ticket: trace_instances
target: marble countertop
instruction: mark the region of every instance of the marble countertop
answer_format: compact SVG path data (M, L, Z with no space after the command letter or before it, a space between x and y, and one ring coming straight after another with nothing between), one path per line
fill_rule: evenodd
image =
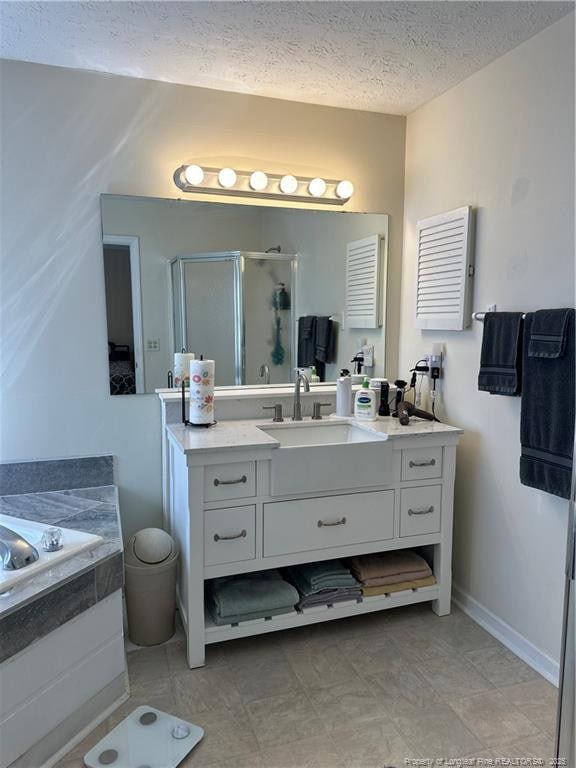
M215 426L207 428L186 427L179 423L167 425L167 432L185 454L200 452L231 451L259 448L277 449L280 443L258 427L265 426L283 426L274 424L271 420L253 419L251 420L229 420L218 422ZM349 423L371 432L383 439L392 439L401 437L435 435L448 433L458 435L462 433L462 429L441 423L412 418L408 426L401 426L396 418L388 417L379 417L376 421L371 422L357 420L350 418L337 420ZM307 417L302 423L318 424ZM329 417L324 422L336 420ZM292 423L287 420L285 424Z
M6 515L54 526L79 530L100 535L104 541L92 550L81 553L17 585L0 596L0 621L22 608L31 604L61 586L74 583L89 572L95 572L93 590L101 595L104 588L110 587L111 579L118 582L118 570L122 571L122 542L118 508L117 490L115 486L98 486L100 487L0 496L0 513ZM77 599L77 590L70 593L69 600Z

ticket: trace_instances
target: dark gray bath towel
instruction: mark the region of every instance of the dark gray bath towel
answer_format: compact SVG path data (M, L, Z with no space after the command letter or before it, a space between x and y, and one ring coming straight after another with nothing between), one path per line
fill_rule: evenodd
M332 363L334 352L334 335L333 322L329 317L309 315L298 318L298 336L297 363L299 367L307 367L314 366L321 380L325 380L325 369L326 363Z
M478 381L478 389L493 394L514 396L521 394L521 383L523 340L523 329L524 325L522 313L516 312L490 312L485 315Z
M521 410L521 439L520 478L523 484L565 498L570 496L576 410L575 405L575 309L539 310L526 316L523 370L523 390Z

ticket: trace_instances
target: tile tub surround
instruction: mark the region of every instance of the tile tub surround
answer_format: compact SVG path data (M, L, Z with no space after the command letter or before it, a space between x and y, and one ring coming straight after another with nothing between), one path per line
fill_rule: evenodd
M405 759L433 758L551 758L554 751L552 724L557 690L531 670L458 609L439 619L422 605L293 630L208 647L205 668L188 670L183 641L128 653L131 698L60 761L57 768L82 768L82 755L139 704L149 704L201 725L207 734L199 747L182 763L182 768L381 768L386 765L403 766ZM501 659L501 672L514 672L497 681L474 664L470 654L481 651ZM418 635L430 638L439 652L432 660L409 653L410 639ZM530 682L509 685L510 679L530 677Z
M121 530L119 520L117 490L113 485L96 487L0 496L0 513L52 525L82 530L102 536L104 541L93 550L81 553L47 571L42 572L0 597L0 663L123 587L123 562Z
M75 489L114 485L114 475L113 456L99 456L65 459L17 462L9 462L0 464L0 496L19 494L25 494L66 489Z

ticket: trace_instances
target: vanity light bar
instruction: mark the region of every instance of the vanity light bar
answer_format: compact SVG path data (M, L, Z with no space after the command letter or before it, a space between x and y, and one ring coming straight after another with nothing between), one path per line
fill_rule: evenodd
M230 167L212 168L192 164L179 166L174 173L174 182L178 188L185 192L192 193L219 194L289 200L294 201L341 205L347 202L354 192L354 186L350 181L307 177L298 177L288 174L276 174L259 171L240 171Z

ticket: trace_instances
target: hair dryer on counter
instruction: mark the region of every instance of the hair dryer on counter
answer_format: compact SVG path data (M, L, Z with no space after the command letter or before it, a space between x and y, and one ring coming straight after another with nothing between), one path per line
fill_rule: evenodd
M395 381L396 391L396 408L392 416L399 418L399 423L403 426L409 426L411 416L425 420L438 421L433 414L418 408L412 403L405 400L405 393L407 382L399 379Z

